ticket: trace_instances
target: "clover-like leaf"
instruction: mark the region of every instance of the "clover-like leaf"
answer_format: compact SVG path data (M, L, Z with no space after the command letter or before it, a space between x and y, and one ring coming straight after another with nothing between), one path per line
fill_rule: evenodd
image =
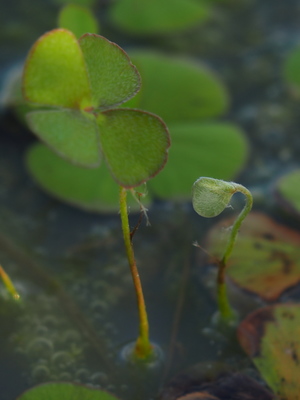
M94 108L105 109L113 107L126 101L136 94L140 87L140 76L136 68L131 62L127 54L117 45L109 41L105 38L101 36L92 34L85 34L79 40L80 46L82 50L86 64L90 82L92 97L92 105Z
M290 229L276 222L266 215L252 212L242 225L238 236L237 243L232 252L226 272L227 276L238 286L247 291L255 294L267 301L275 301L288 289L300 283L300 252L299 248L300 242L300 233ZM218 223L209 233L207 245L210 253L220 258L222 254L228 235L224 233L224 227L230 227L235 219L233 218Z
M60 200L88 211L103 212L115 212L119 210L119 189L112 178L104 162L100 167L91 169L84 168L71 164L54 153L49 148L42 144L38 143L32 146L26 153L26 164L29 172L33 178L46 192ZM131 210L138 211L140 206L134 198L130 195L127 200ZM143 204L147 204L147 200L143 200Z
M200 172L205 176L212 176L218 179L228 180L234 177L242 167L247 158L248 150L246 139L243 133L238 127L228 123L203 123L191 122L183 123L169 124L169 129L171 134L172 144L169 152L168 163L162 172L149 182L149 190L157 196L164 198L170 198L189 199L193 183L198 177Z
M207 4L194 0L139 0L138 7L135 0L120 0L111 7L110 15L113 22L122 29L131 33L144 34L149 34L166 33L170 31L179 30L203 21L209 16L209 10Z
M214 73L200 64L186 60L167 56L152 52L132 52L131 58L141 74L143 83L140 93L129 103L125 106L140 108L154 113L161 116L168 124L175 121L177 122L201 120L221 115L227 110L229 102L227 90Z
M242 346L260 372L262 376L278 398L286 400L300 400L300 384L299 380L300 370L300 365L299 361L300 357L300 306L297 304L286 303L262 308L253 312L240 325L238 331L238 337Z
M84 7L74 4L68 4L60 11L58 19L58 23L59 27L67 29L74 33L77 38L79 38L84 34L88 32L97 34L99 30L99 25L92 13L88 8Z
M78 109L91 103L91 97L89 81L83 56L80 46L73 33L64 29L55 29L43 35L39 39L33 46L30 51L25 64L23 76L23 93L26 99L31 102L46 105Z
M100 164L100 156L99 137L97 125L95 120L84 114L80 111L74 110L68 110L52 110L31 112L27 116L30 128L48 145L60 155L74 163L88 167L94 167Z
M40 104L66 108L85 109L89 111L94 108L105 109L120 104L135 95L140 86L140 76L127 55L120 47L101 36L94 34L86 34L77 41L73 33L65 29L55 29L42 36L33 46L26 61L23 76L23 91L25 98L29 101Z
M52 382L37 386L27 391L20 396L17 400L59 400L57 399L66 400L72 400L76 399L85 400L117 400L117 398L109 393L102 390L96 389L82 385L70 383L60 383Z
M275 189L276 191L276 196L280 204L290 213L300 218L300 189L299 185L300 179L300 169L296 169L288 173L283 176L277 181Z
M98 119L100 134L100 140L103 154L114 178L121 186L128 188L135 187L151 178L161 170L166 162L167 158L167 151L170 145L170 141L168 131L162 120L158 117L149 113L131 109L117 109L107 111L100 115Z

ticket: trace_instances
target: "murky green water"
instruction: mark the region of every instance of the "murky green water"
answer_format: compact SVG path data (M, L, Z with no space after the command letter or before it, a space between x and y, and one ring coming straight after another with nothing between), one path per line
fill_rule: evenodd
M40 191L26 173L23 162L24 151L32 138L10 114L1 116L0 175L0 262L10 275L21 295L21 304L15 304L0 285L0 317L1 321L0 342L0 391L2 400L13 400L25 389L38 383L56 380L88 383L108 390L124 399L153 399L167 379L179 371L199 362L209 363L217 359L240 370L248 370L250 363L237 345L234 331L224 334L212 326L211 319L216 310L213 277L201 268L201 251L191 245L196 240L200 241L209 223L197 217L189 204L156 203L149 211L151 227L141 226L134 238L137 261L145 291L152 340L160 346L165 358L160 368L147 371L130 367L122 361L120 355L122 348L136 338L138 321L134 293L123 246L119 215L99 215L85 213L60 203ZM202 58L215 67L229 86L233 97L231 117L247 130L252 151L248 167L241 175L239 181L250 186L258 200L258 207L267 208L274 203L268 197L273 178L297 162L300 151L300 142L295 136L298 119L296 106L288 100L280 78L280 63L295 42L296 23L299 7L296 1L287 1L285 8L280 1L248 1L243 2L242 7L217 14L214 21L206 27L193 30L182 36L175 35L156 43L154 38L150 44L168 52L179 52ZM19 1L20 10L14 16L15 8L3 17L10 21L3 25L3 65L8 65L24 54L24 45L19 42L18 29L22 32L28 28L28 10L24 2ZM235 293L242 312L257 305L253 299L242 300L240 293ZM34 24L27 37L40 30L40 24ZM117 32L108 30L111 40L118 40ZM56 10L49 5L49 22ZM139 216L131 215L132 226ZM121 38L121 44L129 42L129 38ZM24 25L18 24L24 15Z

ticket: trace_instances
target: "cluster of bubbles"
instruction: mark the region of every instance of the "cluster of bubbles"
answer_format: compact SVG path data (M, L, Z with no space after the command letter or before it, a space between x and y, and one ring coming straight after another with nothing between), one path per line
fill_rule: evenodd
M26 365L24 372L29 385L33 385L50 381L69 381L87 384L114 392L123 392L128 389L125 383L112 381L105 364L101 365L101 360L95 363L95 355L91 361L90 355L94 352L93 346L84 334L85 327L80 328L73 320L72 315L67 313L59 297L42 292L34 295L34 299L27 298L24 304L25 309L18 319L18 330L11 335L10 340L14 347L16 353L22 356ZM69 296L88 322L99 340L99 344L104 346L105 358L112 363L118 362L116 352L118 336L119 332L111 317L112 310L117 305L127 290L122 283L121 277L127 275L128 265L121 259L114 264L106 267L92 277L87 275L80 279L69 276L65 279Z

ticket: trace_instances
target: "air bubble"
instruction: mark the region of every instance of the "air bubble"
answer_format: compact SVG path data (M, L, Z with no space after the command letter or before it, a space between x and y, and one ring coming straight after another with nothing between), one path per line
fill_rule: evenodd
M48 367L44 365L38 365L40 366L36 366L32 371L32 378L38 381L44 381L50 378L50 371Z
M65 351L57 351L51 358L51 362L52 362L55 369L63 369L69 367L73 364L73 360L69 353Z
M106 374L102 372L97 372L93 374L90 379L93 384L95 384L106 385L108 381L108 378Z
M26 349L26 351L32 355L40 356L44 356L46 357L50 355L53 351L53 343L49 340L45 338L41 337L38 337L31 341L28 345Z

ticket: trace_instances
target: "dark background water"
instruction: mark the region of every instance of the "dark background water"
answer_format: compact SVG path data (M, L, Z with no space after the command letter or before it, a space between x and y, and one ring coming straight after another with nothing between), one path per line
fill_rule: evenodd
M237 345L234 334L224 335L211 326L211 317L216 309L213 292L214 283L210 275L201 279L199 250L192 247L193 240L200 240L210 223L196 216L190 205L156 201L149 212L152 227L141 226L134 242L148 309L152 338L165 352L166 362L162 373L148 376L146 384L133 368L123 368L118 355L123 345L134 339L137 333L137 319L134 294L124 252L118 215L103 215L89 214L63 204L43 193L29 177L24 167L24 151L34 139L9 110L3 108L0 117L0 261L14 281L22 297L22 305L15 305L1 288L1 305L0 391L2 400L13 400L27 387L50 380L71 380L101 386L124 398L152 398L166 378L178 371L199 362L208 363L217 360L247 372L251 365ZM204 25L161 38L146 38L130 37L120 33L105 20L106 2L95 7L103 23L101 33L127 49L135 46L158 49L168 54L183 54L203 61L218 73L229 89L233 104L225 119L236 122L244 128L250 144L250 159L245 169L237 179L252 190L256 198L255 208L277 211L271 190L278 176L299 164L300 146L299 133L299 103L292 99L282 75L282 66L287 55L300 41L300 3L294 0L244 1L237 4L217 6L212 19ZM41 34L54 27L58 7L51 2L18 1L0 5L0 79L3 88L12 67L23 60L32 42ZM131 214L132 226L138 217ZM141 388L135 384L142 381Z

